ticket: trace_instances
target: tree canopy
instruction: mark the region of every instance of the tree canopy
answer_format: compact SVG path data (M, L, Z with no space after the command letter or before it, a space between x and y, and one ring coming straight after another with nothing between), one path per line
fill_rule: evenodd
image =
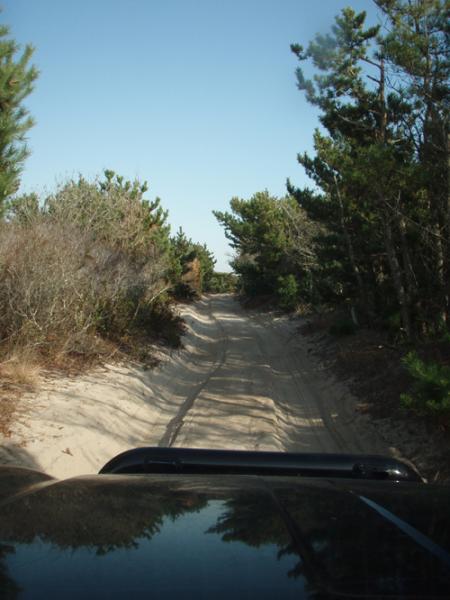
M254 194L249 200L233 198L230 203L231 212L214 211L215 216L225 229L225 234L236 253L232 265L236 273L240 274L242 291L249 296L264 294L273 295L278 298L281 304L287 308L293 308L300 291L309 295L311 286L310 273L316 262L313 238L318 228L308 219L304 210L300 208L292 197L276 198L265 191Z
M449 104L448 4L439 0L376 0L385 21L384 27L365 27L366 15L347 8L338 16L330 34L316 37L306 48L295 44L290 47L301 63L310 59L317 72L313 80L307 80L300 66L297 71L298 86L312 104L318 106L323 130L315 133L315 156L299 155L299 162L321 190L322 198L316 203L309 202L301 190L290 190L312 218L325 225L335 236L334 242L328 237L321 239L324 250L336 241L344 251L339 258L340 266L337 272L345 284L345 293L357 306L362 318L368 320L398 315L402 330L407 337L438 330L448 319L448 275L450 208L448 190L448 113Z

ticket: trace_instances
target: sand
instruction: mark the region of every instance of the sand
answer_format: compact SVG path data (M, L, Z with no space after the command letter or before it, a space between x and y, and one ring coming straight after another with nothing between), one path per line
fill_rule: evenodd
M322 365L312 358L307 340L298 332L298 320L245 310L230 295L215 295L179 309L188 326L181 350L163 353L161 364L151 371L135 364L110 364L82 376L74 377L45 377L36 393L25 395L20 402L11 437L4 439L0 451L0 462L28 466L60 478L95 473L110 459L121 452L139 446L164 446L317 452L355 452L397 454L358 413L357 407L347 390L330 377Z

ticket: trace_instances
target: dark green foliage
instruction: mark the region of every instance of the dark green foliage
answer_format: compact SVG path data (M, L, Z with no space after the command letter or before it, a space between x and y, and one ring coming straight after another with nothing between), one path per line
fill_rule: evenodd
M292 197L276 198L265 191L257 193L248 200L233 198L230 203L231 212L214 211L217 220L224 226L226 236L236 251L236 256L231 264L235 272L239 277L239 290L248 297L270 296L284 308L293 309L301 299L304 303L310 301L313 291L312 279L309 272L316 267L316 257L314 247L314 238L319 228L306 218L305 211L301 209Z
M212 293L233 293L237 290L238 279L235 273L221 272L216 272L215 270L209 282L209 291Z
M278 285L277 292L280 307L287 310L294 310L298 304L299 296L299 286L295 277L292 273L288 275L278 277Z
M214 274L214 268L216 261L212 252L207 248L206 244L195 244L195 256L199 261L201 270L200 274L200 278L201 290L205 292L211 291L211 280Z
M306 48L294 43L291 48L301 63L310 60L315 70L314 78L308 81L301 66L297 71L298 87L318 109L324 130L316 132L314 138L315 155L301 154L297 159L318 188L318 192L293 188L288 182L288 189L311 220L323 226L315 245L320 267L314 273L315 286L320 299L332 305L351 304L360 321L368 325L388 325L399 335L410 339L425 335L436 335L442 323L449 320L450 248L449 223L449 86L450 64L448 60L448 3L441 0L414 1L398 0L377 0L386 28L365 26L365 13L358 14L348 7L338 16L330 34L317 36Z
M450 417L450 367L432 362L427 363L420 359L415 352L410 352L403 360L404 363L409 373L414 379L414 383L410 394L401 394L401 403L406 407L412 409L421 415L441 418L448 420Z
M172 347L177 348L181 347L181 337L185 329L183 319L174 313L170 305L165 297L159 297L151 306L147 305L141 306L138 311L133 320L132 330L135 335L139 335L146 334L163 342Z
M0 25L0 217L4 211L7 199L16 192L19 186L19 177L28 152L25 142L26 134L33 124L33 120L24 106L23 101L31 92L38 73L35 67L29 65L33 52L33 48L27 45L20 54L20 48L16 42L9 38L9 29L4 25Z
M244 256L237 256L231 263L231 265L238 276L238 289L244 296L253 297L270 294L274 295L274 287L268 279L269 275L264 273L262 269L255 261L254 257L242 255Z
M341 316L336 319L330 327L329 332L333 335L338 337L350 335L354 334L357 330L357 326L351 318L347 316Z
M173 284L172 293L176 299L192 300L202 293L210 291L211 282L214 272L215 258L205 245L195 243L187 237L181 227L180 227L175 236L170 239L170 251L171 263L170 278Z

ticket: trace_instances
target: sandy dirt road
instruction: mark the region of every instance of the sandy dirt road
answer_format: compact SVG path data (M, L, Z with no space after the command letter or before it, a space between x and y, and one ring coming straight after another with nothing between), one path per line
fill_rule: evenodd
M230 295L215 295L180 309L187 324L184 349L172 354L156 370L146 371L136 365L109 365L98 371L77 378L47 379L38 393L26 396L21 403L12 436L3 442L0 461L28 465L60 477L96 472L113 456L132 447L147 445L210 448L315 452L355 452L396 454L395 449L388 447L373 427L358 411L347 390L333 380L325 368L311 357L307 341L298 331L298 321L255 311L246 311Z
M390 451L373 430L367 430L358 419L354 404L347 391L330 378L323 366L312 360L305 338L298 333L298 322L285 317L274 318L273 315L244 310L231 296L214 296L202 305L209 342L201 359L208 371L203 381L189 396L167 428L166 432L159 444L164 446L261 449L312 452L359 452Z

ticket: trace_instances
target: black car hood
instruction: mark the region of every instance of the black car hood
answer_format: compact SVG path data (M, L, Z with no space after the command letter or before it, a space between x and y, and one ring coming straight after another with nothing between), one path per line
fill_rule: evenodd
M279 597L305 598L356 597L450 597L450 489L422 484L367 482L279 477L204 475L100 475L58 481L25 469L1 468L0 473L0 598L69 598L176 597L180 598Z

